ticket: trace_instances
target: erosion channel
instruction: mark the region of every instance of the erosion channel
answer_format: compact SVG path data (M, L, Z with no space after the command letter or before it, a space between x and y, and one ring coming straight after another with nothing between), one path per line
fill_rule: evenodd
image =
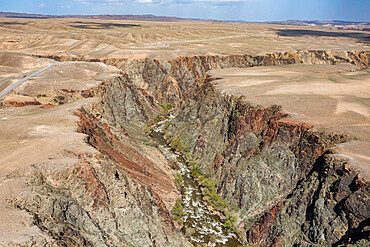
M154 129L151 136L158 143L158 147L167 159L178 167L178 177L180 189L182 195L180 200L177 201L177 206L181 208L183 214L182 218L183 224L182 230L192 243L201 244L208 244L211 246L222 246L231 247L242 246L235 238L236 236L227 229L222 222L220 216L210 211L204 202L202 193L198 183L192 175L187 163L180 153L178 153L170 147L164 138L163 129L163 125L161 125Z
M89 89L57 90L40 94L40 88L31 96L56 105L39 113L49 113L43 123L37 119L36 127L43 136L48 123L49 116L69 114L58 113L59 108L75 114L80 138L85 137L88 144L82 151L76 150L73 142L70 149L60 148L58 162L51 155L24 171L25 175L13 174L8 180L24 180L21 192L10 201L14 208L23 210L32 216L33 224L50 238L37 243L56 241L59 246L208 246L238 246L238 240L244 246L339 246L344 245L369 246L370 184L347 160L338 155L335 147L352 139L338 132L325 133L308 124L289 120L283 107L272 105L264 107L249 103L245 99L218 89L215 76L209 76L213 69L242 68L295 64L310 65L327 64L326 69L333 70L332 64L350 63L357 66L350 76L357 76L370 66L370 51L299 51L272 53L259 56L245 55L179 57L173 60L112 58L96 59L50 56L46 58L62 61L100 62L99 72L107 65L115 66L114 74L104 78L99 85ZM68 104L77 99L84 100L73 108ZM163 129L152 130L151 126L155 126L162 122ZM83 63L73 63L73 67L88 66Z

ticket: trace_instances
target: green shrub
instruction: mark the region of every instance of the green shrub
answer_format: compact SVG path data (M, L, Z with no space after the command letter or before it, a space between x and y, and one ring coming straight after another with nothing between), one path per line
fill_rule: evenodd
M182 174L176 174L174 181L174 182L177 186L181 188L182 187L184 186L184 181L182 176L180 175Z
M162 113L167 119L170 115L170 110L174 108L174 106L173 105L169 103L163 104L161 102L157 104L162 107Z
M181 225L183 224L183 217L185 213L183 202L181 198L178 198L175 203L171 211L171 218L176 221Z
M157 123L165 119L165 117L161 114L159 114L155 117L154 122Z
M224 223L224 227L230 231L234 228L235 217L231 214L231 210L227 203L221 198L217 192L216 182L201 172L201 168L199 164L190 164L191 175L198 180L199 184L202 190L203 198L208 204L212 206L217 210L223 213L226 218L226 222Z
M170 146L181 153L185 155L187 153L190 151L190 148L182 144L178 137L174 138L173 138L170 143Z

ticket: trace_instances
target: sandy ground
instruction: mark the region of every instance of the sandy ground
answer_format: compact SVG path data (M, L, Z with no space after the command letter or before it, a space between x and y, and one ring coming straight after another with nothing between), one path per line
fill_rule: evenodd
M42 106L6 107L0 108L0 209L0 246L8 246L12 243L17 244L37 238L39 242L43 239L49 239L37 227L32 224L33 219L29 214L11 207L9 200L20 193L24 193L28 189L25 182L28 175L34 167L71 166L79 161L74 154L93 154L98 151L84 142L85 135L76 132L78 118L72 112L95 99L89 98L47 109ZM63 89L88 89L99 84L104 79L117 75L118 70L100 63L64 63L59 65L52 70L40 75L33 80L26 82L21 89L31 95L36 95L41 92ZM12 96L12 98L21 100L22 96ZM1 77L9 74L0 73ZM25 65L17 63L20 68Z
M80 106L84 101L71 104L63 105L50 109L46 109L41 106L13 107L6 107L0 108L0 151L2 155L0 157L0 178L6 176L8 173L41 160L47 160L50 153L55 153L55 149L61 149L65 145L70 142L78 142L81 134L75 133L76 126L74 123L74 118L70 112ZM14 90L16 92L32 96L36 96L40 94L53 92L57 90L65 89L70 90L85 90L97 86L104 80L118 75L119 71L117 68L100 63L76 62L66 62L57 64L56 66L36 77L29 80ZM9 95L7 97L23 99L24 96ZM29 152L31 147L38 152ZM1 77L5 73L0 73ZM75 135L79 137L75 140Z
M10 85L39 70L46 67L52 63L45 59L38 59L25 54L20 53L8 52L0 52L0 92Z
M290 119L301 122L309 123L320 129L344 133L356 139L339 146L338 151L341 155L350 158L351 162L356 168L360 168L365 176L369 179L370 173L370 69L359 71L353 64L340 64L336 65L292 65L268 67L256 67L244 69L234 69L214 70L210 73L223 79L217 81L218 87L222 90L228 91L245 96L246 101L256 104L267 106L275 104L282 105L284 111L291 115Z
M83 134L75 132L77 127L74 122L78 119L73 116L73 111L82 104L92 100L90 99L76 102L72 104L66 104L50 109L43 109L39 107L28 106L20 108L4 108L0 109L0 137L1 141L0 148L2 155L0 158L0 177L8 176L11 172L28 166L34 163L38 163L61 156L61 150L74 150L74 152L81 153L89 151L92 152L93 149L83 143ZM30 150L37 150L37 152L30 152Z
M42 75L35 77L23 84L15 90L18 93L22 93L33 96L63 89L74 90L86 90L99 85L102 78L114 77L115 74L111 72L119 73L119 69L115 67L106 65L106 64L98 62L93 63L85 62L63 62L42 73Z
M22 242L27 241L36 236L45 237L37 227L32 224L32 217L25 212L13 208L8 204L8 200L14 196L25 191L25 183L24 172L33 166L46 165L44 166L59 165L72 165L76 163L77 159L68 154L69 152L78 153L92 153L97 152L96 150L84 142L84 135L79 133L75 132L77 118L70 112L92 99L88 99L46 110L38 106L28 106L20 108L12 108L14 107L0 109L0 154L1 152L0 162L0 245L7 246L11 241L15 242Z
M118 68L98 62L88 63L90 62L56 62L56 65L36 76L34 76L13 90L14 93L24 94L31 96L36 96L44 94L49 94L57 90L61 90L65 89L70 90L87 90L100 84L100 80L109 77L115 76L115 73L120 73ZM22 53L0 52L0 92L10 87L21 80L35 72L45 68L51 64L50 60L46 59L39 59Z
M159 22L100 20L66 19L15 19L0 19L0 51L16 51L31 54L52 55L71 54L97 58L108 57L131 57L140 58L149 56L167 59L176 57L180 55L221 54L250 54L254 55L279 51L290 51L306 49L331 50L369 50L370 34L368 32L337 30L329 27L301 26L246 23L217 23L195 22Z

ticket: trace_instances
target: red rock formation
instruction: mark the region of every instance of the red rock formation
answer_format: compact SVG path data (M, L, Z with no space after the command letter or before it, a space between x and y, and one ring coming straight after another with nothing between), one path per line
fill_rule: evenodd
M22 107L28 105L41 105L41 104L36 98L27 96L12 94L10 94L4 99L3 104L4 106L9 107L11 106L16 107Z
M157 167L158 166L142 155L139 148L135 146L133 138L128 139L131 143L127 145L121 140L118 139L115 135L111 133L109 126L100 122L100 121L90 114L81 110L74 112L80 119L78 126L78 131L87 134L89 139L89 143L116 163L118 168L122 171L128 173L132 179L143 185L151 187L158 194L162 195L176 189L172 181L172 178ZM127 132L125 133L122 129L123 135L128 136Z
M270 228L273 223L274 223L275 219L280 212L285 203L282 201L277 204L268 211L264 213L264 214L257 223L252 226L247 232L247 241L251 244L257 244L259 243L266 238Z
M97 208L103 207L107 208L108 206L108 197L104 188L99 179L97 179L97 175L95 171L92 167L87 165L82 165L87 162L82 161L81 164L78 165L72 168L68 177L72 174L83 181L84 182L83 186L84 186L86 191L85 196L91 198L94 203L93 202L92 209L93 211L99 209Z

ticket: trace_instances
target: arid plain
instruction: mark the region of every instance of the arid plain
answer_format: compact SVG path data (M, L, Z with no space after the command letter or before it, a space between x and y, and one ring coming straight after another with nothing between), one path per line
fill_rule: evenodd
M313 50L369 50L369 37L368 32L337 30L332 28L309 26L278 25L249 23L220 23L198 22L145 22L104 20L65 19L7 19L0 19L0 47L2 51L11 51L24 52L29 54L50 55L63 55L68 54L78 56L87 56L92 58L113 57L130 57L135 58L152 57L169 59L180 56L222 54L246 54L255 55L280 51Z

